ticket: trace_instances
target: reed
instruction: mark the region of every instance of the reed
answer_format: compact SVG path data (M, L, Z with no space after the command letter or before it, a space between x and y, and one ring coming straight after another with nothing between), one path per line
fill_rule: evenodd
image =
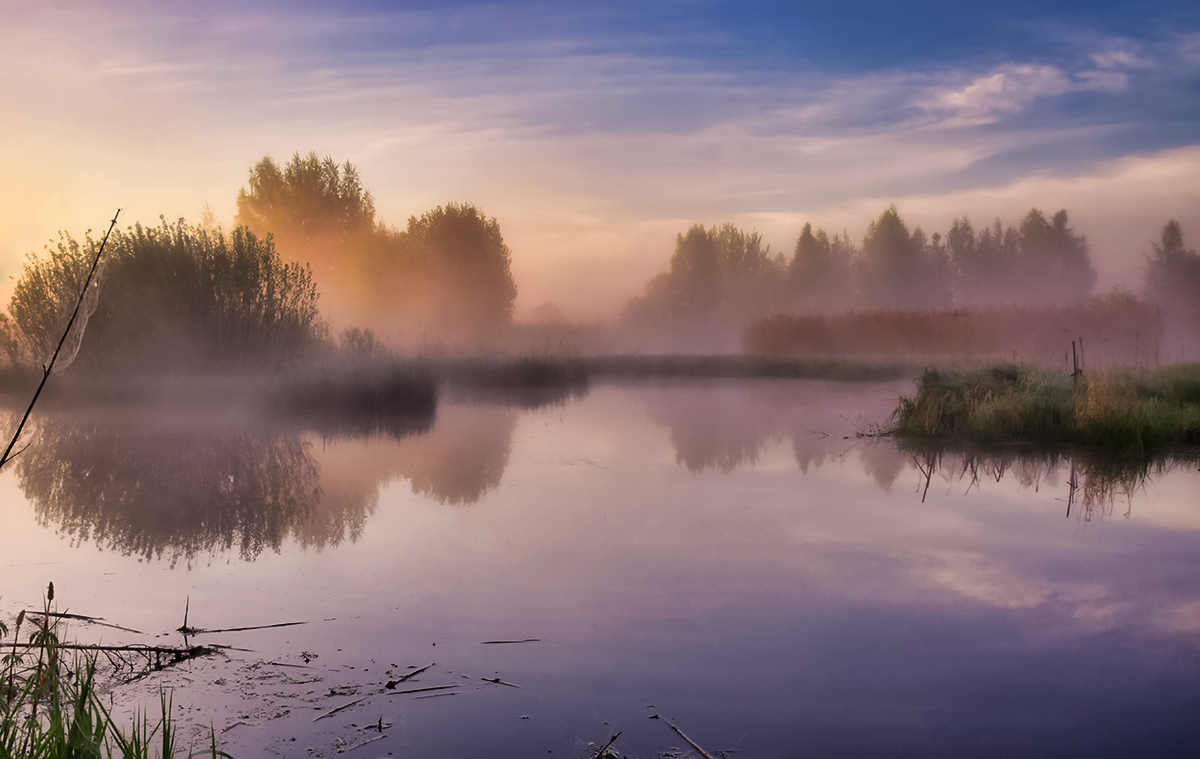
M173 759L177 757L233 758L217 748L214 733L209 746L199 751L181 751L177 745L178 733L172 717L172 699L169 693L160 693L160 717L153 721L147 712L138 712L127 728L118 724L97 691L95 658L75 652L69 661L64 656L64 648L60 643L60 618L51 611L54 595L52 582L48 589L40 622L28 622L24 610L17 616L10 641L6 626L0 622L0 719L0 759ZM28 630L29 647L19 645L22 630Z

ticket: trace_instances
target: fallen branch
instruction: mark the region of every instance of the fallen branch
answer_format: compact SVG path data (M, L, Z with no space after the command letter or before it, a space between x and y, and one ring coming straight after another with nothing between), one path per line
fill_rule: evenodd
M481 642L481 644L510 644L534 642L540 642L542 639L530 638L532 639L510 640L493 640Z
M714 759L712 756L681 731L679 728L669 721L667 721L668 726L685 741L705 759Z

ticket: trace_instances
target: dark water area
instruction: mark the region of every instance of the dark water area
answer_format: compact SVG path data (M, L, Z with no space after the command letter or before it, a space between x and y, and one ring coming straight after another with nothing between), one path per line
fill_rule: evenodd
M178 644L186 603L189 626L211 630L303 621L306 625L192 635L188 640L234 647L112 687L120 710L157 704L159 687L172 688L186 739L206 744L209 726L234 756L586 756L621 731L612 748L624 756L698 755L669 724L714 756L1194 756L1200 747L1200 473L1187 460L1163 461L1130 479L1069 456L1000 456L908 450L869 436L912 383L716 379L604 382L544 402L485 393L449 394L426 423L386 431L286 426L241 413L120 408L54 409L38 417L29 448L0 479L0 615L38 606L45 582L54 580L61 610L100 617L143 634L74 622L67 636L109 643Z

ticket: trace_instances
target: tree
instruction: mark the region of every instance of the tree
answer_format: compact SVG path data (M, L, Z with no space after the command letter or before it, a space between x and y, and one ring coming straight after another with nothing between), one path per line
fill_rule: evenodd
M1193 333L1200 328L1200 256L1196 251L1185 248L1182 228L1178 221L1171 219L1164 225L1158 243L1152 243L1152 253L1147 256L1145 275L1147 297L1162 306L1167 312L1169 328L1177 329L1181 327L1189 333Z
M105 252L104 291L88 324L77 361L101 371L158 370L275 366L301 357L323 340L324 328L318 317L316 289L309 268L282 261L271 243L240 227L228 236L178 222L171 224L164 221L160 227L136 227L112 234ZM93 242L81 245L67 235L46 260L32 257L14 291L10 307L12 337L29 363L41 362L46 347L59 338L65 307L77 298L80 264Z
M855 295L852 267L852 261L857 252L848 238L835 235L831 240L824 230L818 229L814 234L811 223L806 223L796 243L787 274L790 297L796 307L811 310L828 310L845 307L853 302Z
M623 317L627 323L706 327L715 319L735 323L767 313L780 304L785 263L782 255L773 254L757 232L746 232L731 224L707 228L697 223L677 237L669 271L657 275L648 282L643 295L632 299L626 306Z
M402 238L396 239L395 244L411 257L416 274L432 286L434 293L430 310L440 329L453 334L467 331L476 333L512 324L517 288L511 273L511 252L504 242L497 220L486 216L472 204L449 203L419 217L411 217Z
M1091 265L1086 237L1074 234L1068 226L1068 215L1066 209L1058 211L1048 222L1040 210L1033 208L1023 219L1019 228L1019 252L1017 258L1018 285L1026 303L1039 304L1084 300L1089 296L1096 281L1096 274Z
M870 224L864 238L861 276L865 293L876 305L887 308L911 308L942 307L950 303L951 283L949 263L944 247L940 245L930 246L924 234L919 228L910 234L906 224L901 220L896 206L892 205Z
M238 191L236 225L246 227L260 237L275 234L277 244L284 249L298 248L302 252L317 245L344 244L373 231L375 210L371 194L363 189L356 169L348 160L341 168L328 156L320 160L314 151L303 157L297 152L282 170L270 157L264 157L250 171L248 187Z

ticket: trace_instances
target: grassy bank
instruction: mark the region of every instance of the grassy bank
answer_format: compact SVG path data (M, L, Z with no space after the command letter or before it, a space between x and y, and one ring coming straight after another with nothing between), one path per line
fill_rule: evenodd
M1200 444L1200 364L1178 364L1158 370L1117 370L1087 373L1076 378L1031 367L1007 364L966 371L927 369L922 373L915 396L902 398L892 421L891 432L903 438L989 445L1013 443L1075 445L1116 455L1150 456L1174 447Z

